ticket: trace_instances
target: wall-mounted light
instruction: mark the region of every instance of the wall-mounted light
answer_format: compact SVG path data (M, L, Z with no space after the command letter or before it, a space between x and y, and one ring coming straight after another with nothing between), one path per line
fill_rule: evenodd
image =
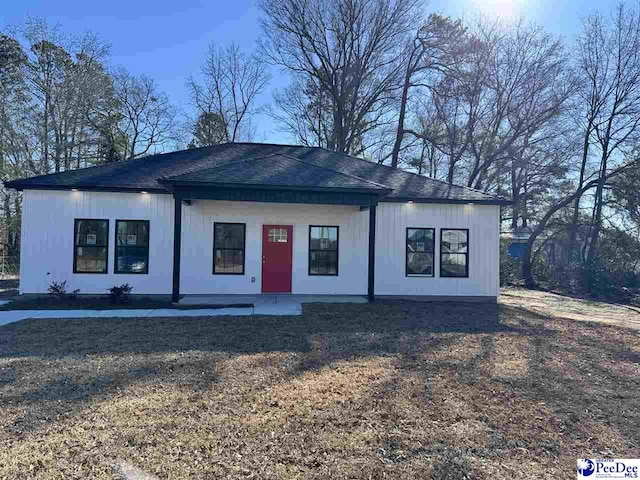
M76 188L72 188L71 191L73 192L77 192L80 191Z
M142 192L140 193L145 195L149 193L146 191L140 191Z
M415 203L413 202L415 201L410 200L406 203L411 204Z

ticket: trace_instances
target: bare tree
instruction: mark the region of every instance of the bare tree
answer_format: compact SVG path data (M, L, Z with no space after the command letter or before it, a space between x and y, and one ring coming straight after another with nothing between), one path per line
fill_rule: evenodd
M382 124L389 122L389 117L402 75L401 50L419 18L417 11L418 0L260 0L259 5L264 14L262 52L268 60L292 73L300 84L314 87L308 91L316 94L302 101L298 96L291 107L294 115L313 108L313 104L327 101L331 106L331 122L329 126L327 147L335 151L361 154L366 148L364 138ZM313 130L316 126L310 125L308 130Z
M267 110L281 130L292 135L296 142L308 146L316 146L329 148L331 143L332 127L332 105L327 95L310 79L294 75L292 83L280 91L276 91L273 96L275 108L269 106Z
M531 220L538 218L543 213L544 198L562 190L567 181L567 176L574 153L575 139L563 116L554 121L550 122L532 137L526 136L513 145L508 153L505 171L507 179L505 191L510 196L513 203L510 220L512 229L519 227L528 227Z
M55 25L51 25L44 19L31 18L19 30L29 48L28 69L29 92L35 103L34 120L38 125L39 133L37 140L40 147L40 172L59 171L72 168L72 159L77 167L90 157L95 161L95 135L87 119L88 111L108 93L109 78L103 66L109 55L109 45L99 39L96 35L89 33L79 36L66 35Z
M603 213L606 201L606 181L610 172L639 141L640 125L640 11L636 8L629 8L622 3L615 8L610 23L600 14L589 16L584 24L584 30L579 39L577 70L582 80L580 92L582 101L584 141L578 188L584 183L592 156L597 158L593 174L597 177L592 214L592 228L585 247L586 251L585 266L587 288L591 288L589 275L598 252L598 243L603 221ZM571 248L575 249L575 231L582 194L578 194L575 199L571 229Z
M74 42L72 59L66 66L62 82L56 86L55 101L52 105L51 119L54 138L54 164L61 169L79 168L91 159L96 159L98 138L95 131L90 128L88 117L92 108L106 97L111 95L110 80L103 63L109 54L109 46L92 34L88 33Z
M251 122L253 116L259 112L258 98L270 81L270 75L266 68L266 64L253 55L247 55L241 51L237 45L233 44L226 49L219 49L211 45L201 72L202 84L192 76L186 83L190 91L192 103L196 109L198 116L205 114L213 114L223 122L225 134L224 141L231 142L252 137Z
M37 18L30 18L20 30L27 42L31 53L28 65L28 78L33 99L40 104L39 114L36 120L39 125L40 132L38 140L40 147L40 173L49 173L51 159L50 148L53 143L52 120L52 115L59 91L59 85L63 83L65 71L71 62L71 57L63 45L69 45L71 41L68 36L61 33L58 27L49 25L45 20ZM60 161L56 159L53 166L55 172L60 171Z
M159 92L153 80L145 76L136 77L121 68L113 74L114 90L119 110L119 129L126 139L124 157L130 159L145 155L161 149L171 142L175 141L177 109L170 102L167 96Z
M525 285L529 288L535 288L536 284L532 271L532 256L534 245L556 214L573 203L577 197L583 195L597 187L600 182L610 182L630 171L634 171L640 168L640 158L636 157L632 157L631 159L612 169L602 176L588 181L583 184L582 188L571 193L567 194L561 194L552 200L548 206L544 208L543 213L537 223L528 239L522 261L522 274L525 281Z
M472 126L474 131L469 134L470 140L471 165L466 184L481 189L490 187L491 168L503 161L514 144L526 137L533 139L553 119L559 115L573 93L573 84L565 67L567 59L562 43L538 27L518 24L505 30L496 24L479 24L475 33L485 49L481 54L480 68L475 79L471 78L477 86L470 86L471 91L476 90L478 114Z
M454 75L447 75L439 83L431 87L431 95L424 98L422 108L431 112L434 119L430 123L435 123L441 127L437 129L420 130L420 135L437 148L442 151L446 161L446 180L452 184L458 176L460 165L464 160L469 148L478 112L478 96L475 89L470 89ZM418 118L423 125L426 121L420 119L421 114Z
M429 87L429 79L425 72L436 73L445 73L448 68L458 62L463 55L464 29L460 20L455 21L433 13L419 29L415 37L410 43L404 53L404 75L401 91L396 136L391 156L391 166L397 169L403 138L408 133L412 133L416 136L420 136L420 133L406 129L405 125L410 89L417 87Z
M27 68L27 56L17 40L0 32L0 178L4 181L15 178L33 168L32 157L33 142L30 140L35 132L31 127L30 116L33 109L26 82ZM0 223L0 254L13 256L19 253L21 197L18 192L5 189L3 185L0 189L2 200L2 219Z

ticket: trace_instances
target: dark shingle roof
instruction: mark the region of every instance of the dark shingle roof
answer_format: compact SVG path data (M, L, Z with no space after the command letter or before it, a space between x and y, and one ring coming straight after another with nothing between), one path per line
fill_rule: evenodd
M454 203L458 202L503 203L508 201L487 193L437 180L324 149L313 147L249 143L228 143L219 145L150 156L137 159L59 173L6 182L5 187L20 189L63 189L78 188L168 192L163 182L179 179L201 180L206 177L212 181L217 170L218 176L216 182L225 180L232 184L239 179L231 165L245 164L245 174L250 172L250 179L259 183L272 182L307 182L319 187L323 186L342 185L334 188L348 188L347 183L354 185L350 188L388 188L394 190L385 198L389 200L409 200ZM301 165L313 170L318 175L305 175L303 180L296 178L305 170ZM287 174L287 165L296 169L296 175ZM255 171L250 171L249 166L254 166ZM224 170L218 167L230 166Z
M292 187L310 189L349 189L383 191L391 192L388 187L370 181L353 175L339 172L335 170L304 161L285 154L274 153L266 156L237 161L222 166L199 170L192 172L163 179L163 183L212 184Z

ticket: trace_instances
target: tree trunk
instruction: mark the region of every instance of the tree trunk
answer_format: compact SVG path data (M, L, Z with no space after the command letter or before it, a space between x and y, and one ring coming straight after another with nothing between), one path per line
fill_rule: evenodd
M413 71L413 53L411 54L405 75L402 92L398 122L395 141L392 152L391 163L391 167L398 168L398 159L404 134L404 124L409 90L411 82L411 78Z
M21 200L20 196L16 194L14 197L14 214L16 221L15 223L16 227L14 233L14 238L11 243L12 244L11 255L18 255L20 251L21 241Z
M48 92L45 92L44 118L44 133L42 141L43 143L43 158L42 160L44 167L43 173L49 173L49 164L48 166L49 156L48 134L49 126L49 105L50 101Z
M589 239L585 262L585 286L588 292L592 293L593 287L593 270L595 261L597 254L598 245L602 224L603 195L605 179L601 176L597 185L595 197L595 211L594 215L593 228Z
M577 260L575 255L580 206L582 195L578 194L575 201L573 209L572 219L569 226L567 252L567 261L570 262ZM584 183L584 179L586 171L586 165L588 157L589 147L589 139L591 131L591 119L584 137L583 148L583 152L579 179L577 191L580 191Z
M537 284L533 276L532 267L532 255L533 245L537 236L535 237L531 235L525 246L525 248L522 259L522 276L525 283L525 287L531 289L536 288Z
M4 233L5 237L1 239L3 246L2 250L4 255L7 256L10 254L10 246L11 232L10 228L11 224L11 212L10 208L11 202L9 191L5 191L4 196L3 202L4 214L4 220L5 224ZM6 263L7 259L6 258L2 260Z

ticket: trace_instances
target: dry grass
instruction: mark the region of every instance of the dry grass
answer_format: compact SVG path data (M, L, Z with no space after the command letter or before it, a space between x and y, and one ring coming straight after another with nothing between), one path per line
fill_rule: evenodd
M547 292L513 288L505 288L501 295L501 303L510 306L522 307L537 313L581 321L593 321L640 330L640 307L626 304L600 302L589 299L565 296Z
M509 305L382 303L374 305L306 305L303 317L270 317L167 319L28 320L0 328L0 478L120 478L122 470L138 469L161 478L341 478L526 479L535 474L547 479L574 478L576 457L611 456L634 458L640 457L640 335L636 330L541 315L511 301Z

